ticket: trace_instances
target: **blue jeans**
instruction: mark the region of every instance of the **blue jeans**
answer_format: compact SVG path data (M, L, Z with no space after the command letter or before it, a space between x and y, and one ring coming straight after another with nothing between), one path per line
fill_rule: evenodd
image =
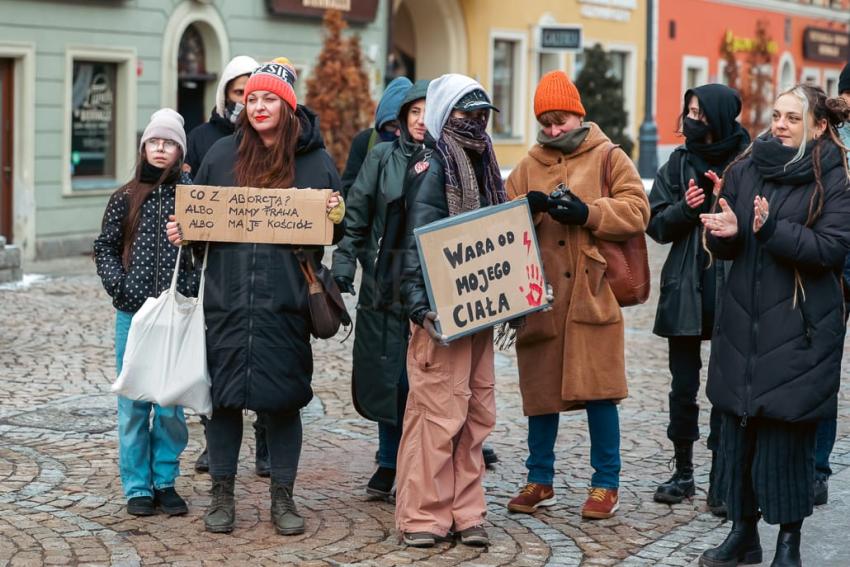
M394 425L383 422L378 423L379 444L378 453L378 463L379 467L391 469L396 469L398 451L403 431L402 427L408 392L408 381L406 368L406 364L402 369L402 373L398 385L398 397L397 424Z
M134 401L119 395L118 406L119 469L125 498L153 495L153 489L161 489L174 486L175 479L179 474L179 458L188 441L188 431L182 407L162 407L149 402ZM117 373L121 372L126 344L133 313L118 310L116 315L115 344ZM154 413L152 423L150 417L151 409Z
M598 488L619 488L619 474L621 469L619 419L617 405L607 400L586 402L586 407L591 444L591 465L594 470L591 480L591 486ZM558 431L560 413L529 416L528 442L529 456L525 463L528 470L528 481L546 485L553 485L555 457L554 449Z
M818 424L816 432L815 455L815 477L828 478L832 473L829 463L829 460L836 437L837 431L837 419L830 419L826 420L821 420Z

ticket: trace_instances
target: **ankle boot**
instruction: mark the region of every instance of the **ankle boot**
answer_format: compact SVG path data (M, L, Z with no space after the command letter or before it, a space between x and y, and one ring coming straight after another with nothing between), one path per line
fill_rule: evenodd
M208 509L204 517L205 530L214 533L229 533L233 531L235 520L235 503L234 494L235 476L229 476L227 477L215 477L212 479L211 496L211 501Z
M656 502L675 504L681 503L684 499L692 497L695 493L695 488L693 474L693 442L676 442L674 446L675 470L673 476L666 482L658 486L654 496Z
M762 563L762 549L760 543L756 519L748 519L733 523L732 529L726 539L720 546L707 550L701 555L699 562L700 567L734 567L740 564L745 565Z
M304 533L305 529L305 524L304 520L298 513L293 498L293 486L278 483L272 480L270 488L271 498L271 520L275 527L277 533L281 535L296 535Z
M775 555L770 567L798 567L802 566L800 551L801 536L800 529L802 522L797 522L790 524L782 524L777 539Z
M709 488L707 496L707 505L712 514L719 517L724 517L728 514L725 502L725 486L721 469L720 457L716 451L712 451L712 455L711 468L709 476Z

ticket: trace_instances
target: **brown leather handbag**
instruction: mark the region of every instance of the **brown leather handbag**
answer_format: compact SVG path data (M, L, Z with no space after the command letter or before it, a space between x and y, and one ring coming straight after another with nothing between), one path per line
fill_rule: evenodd
M613 292L620 306L625 307L645 303L650 295L650 272L645 234L643 233L619 242L595 239L597 247L607 263L606 276ZM620 146L616 144L609 144L601 171L601 194L603 198L610 197L611 156L613 151Z
M341 325L348 327L352 323L347 311L340 291L330 272L324 265L320 264L318 270L314 269L312 262L303 250L297 250L295 254L307 284L308 294L307 298L310 315L310 331L313 336L320 339L327 339L333 337L338 332Z

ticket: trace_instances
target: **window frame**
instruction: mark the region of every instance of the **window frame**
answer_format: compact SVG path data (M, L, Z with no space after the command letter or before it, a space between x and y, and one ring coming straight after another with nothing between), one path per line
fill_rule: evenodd
M499 40L515 42L514 51L515 57L513 75L516 79L512 89L513 116L511 116L513 136L498 136L493 133L493 119L488 126L494 145L513 145L525 143L526 137L526 112L528 81L528 36L527 32L515 30L493 29L490 31L489 46L489 95L494 98L495 42Z
M702 78L698 80L695 86L703 85L708 83L709 75L709 58L702 56L684 55L682 59L681 78L681 97L683 97L685 92L690 88L687 83L688 73L688 69L698 69Z
M137 56L135 48L102 46L68 46L65 51L64 112L64 121L62 129L62 171L61 175L62 195L70 197L85 197L110 194L127 180L135 167L137 151L136 145L137 133L137 81L136 72ZM69 166L72 150L72 115L73 67L75 61L90 61L116 64L115 141L115 171L114 179L105 177L102 181L92 182L92 187L101 187L108 183L110 188L75 189ZM85 186L84 182L77 186Z

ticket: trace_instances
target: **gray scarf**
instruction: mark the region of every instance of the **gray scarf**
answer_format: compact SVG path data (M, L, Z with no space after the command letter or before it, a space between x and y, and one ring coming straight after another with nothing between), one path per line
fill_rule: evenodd
M569 154L575 151L586 138L590 131L590 126L582 126L562 134L556 137L551 137L545 134L542 130L538 132L537 142L546 147L556 148L565 154Z

